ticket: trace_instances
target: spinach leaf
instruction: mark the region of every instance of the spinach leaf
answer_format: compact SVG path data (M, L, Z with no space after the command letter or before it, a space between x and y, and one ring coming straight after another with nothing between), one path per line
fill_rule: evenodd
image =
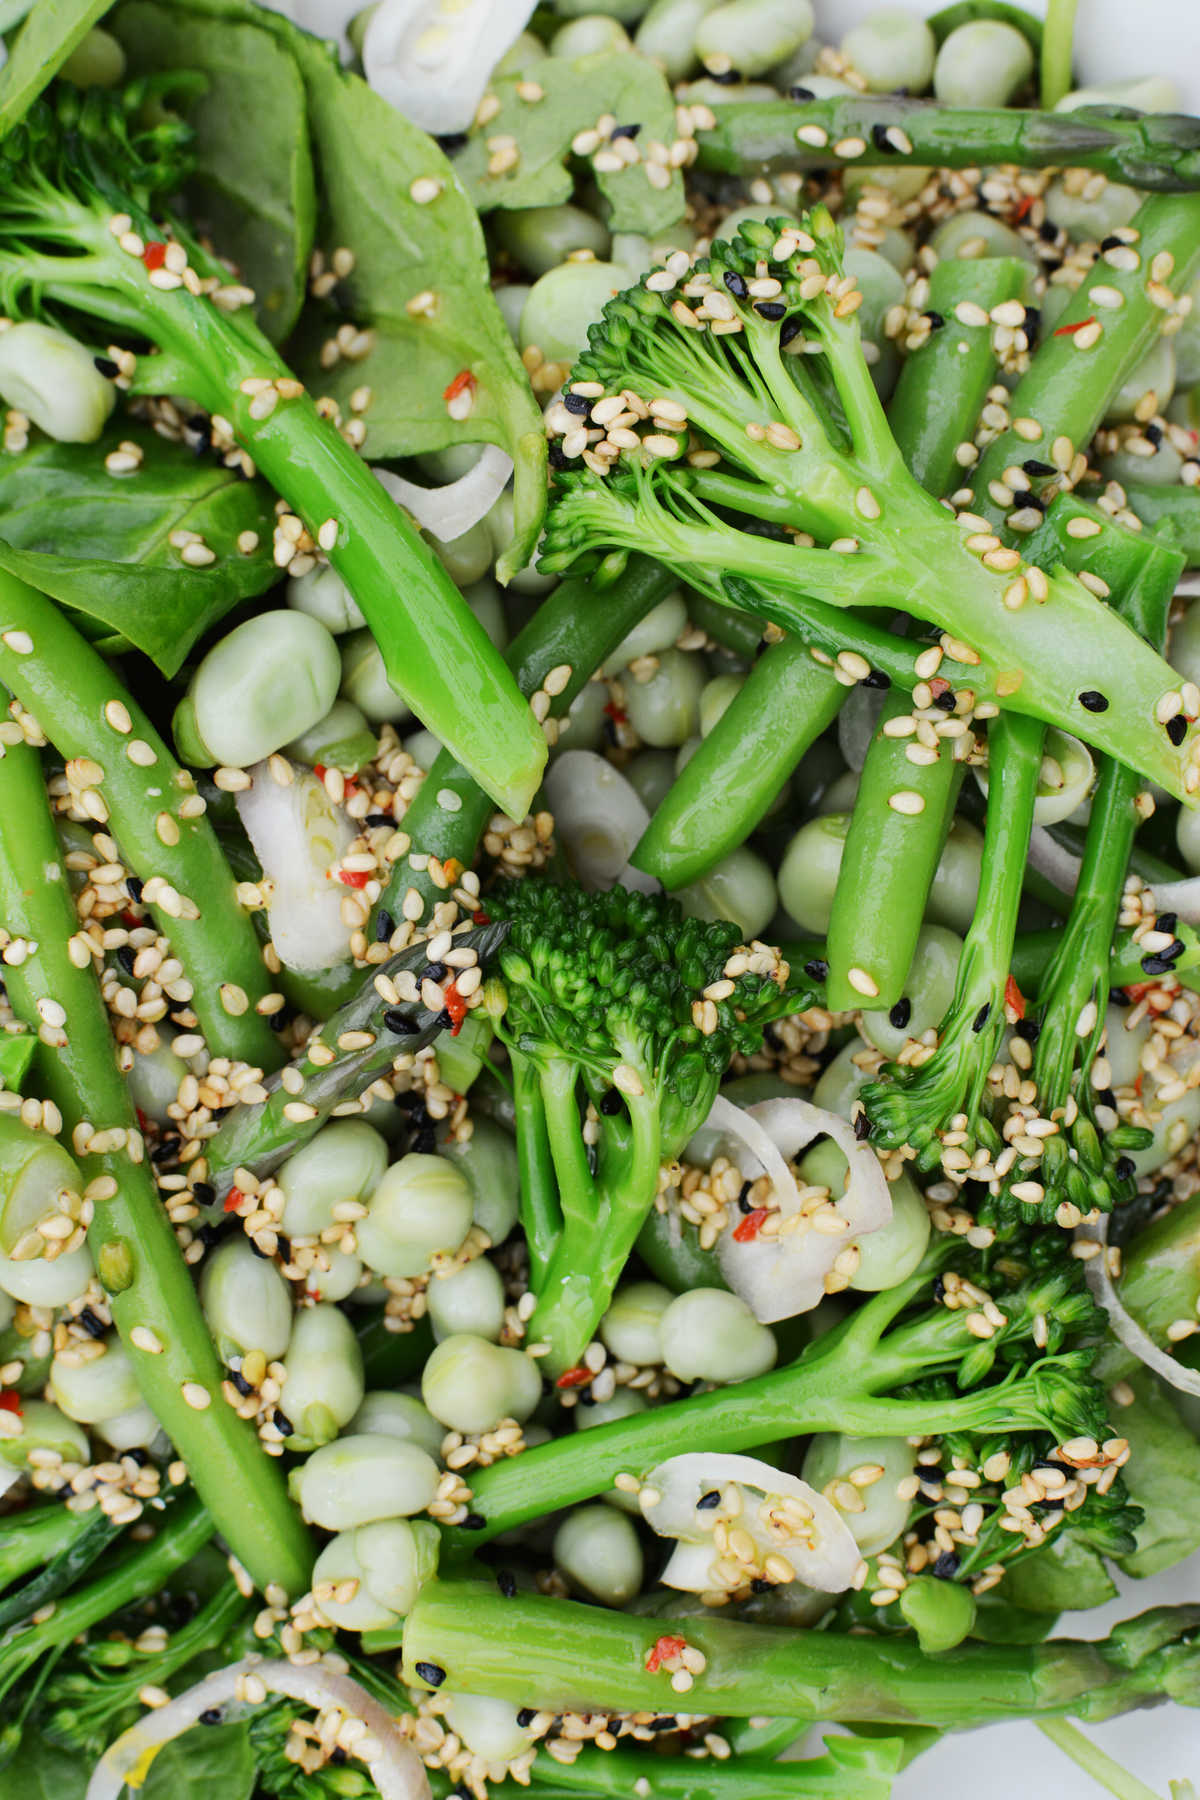
M5 1032L0 1038L0 1086L11 1092L19 1092L39 1041L29 1032L11 1033Z
M638 127L633 142L643 159L650 144L670 145L676 137L674 100L662 72L641 56L606 52L570 59L549 57L516 74L495 80L490 91L501 105L485 125L473 127L465 147L454 159L454 167L479 211L559 203L570 198L575 184L566 164L574 137L607 113L616 119L618 127ZM653 236L678 221L684 212L684 191L681 171L672 170L668 184L660 190L648 180L645 159L616 171L597 174L599 188L610 204L612 230ZM489 141L497 137L513 137L520 157L510 170L489 175ZM542 98L530 101L520 95L540 88Z
M1200 1547L1200 1510L1195 1502L1200 1491L1200 1444L1180 1416L1171 1397L1154 1375L1144 1369L1129 1379L1136 1396L1135 1404L1120 1411L1120 1433L1128 1438L1132 1453L1123 1472L1131 1499L1143 1507L1145 1516L1137 1529L1137 1550L1118 1559L1119 1565L1130 1576L1145 1577L1169 1568Z
M1116 1597L1117 1591L1101 1554L1081 1540L1078 1532L1067 1529L1060 1531L1029 1556L1018 1559L1007 1572L1004 1581L996 1592L1012 1606L1031 1613L1057 1615L1060 1611L1096 1606Z
M0 138L13 129L84 37L110 7L113 0L37 0L23 23L9 59L0 72Z
M185 192L192 215L210 234L222 253L232 259L256 294L258 322L272 341L281 342L293 328L304 299L315 225L315 186L308 135L304 86L292 57L270 32L247 20L229 18L216 29L212 21L155 0L129 0L118 7L108 26L123 44L132 74L175 69L201 72L208 83L202 95L180 108L194 132L198 171Z
M225 1725L198 1727L165 1746L154 1758L144 1785L138 1791L138 1800L183 1800L192 1795L197 1800L250 1800L256 1781L256 1759L250 1742L248 1722L237 1722Z
M42 1738L35 1724L27 1727L11 1762L0 1768L0 1800L84 1800L91 1772L91 1759L59 1748Z
M202 459L125 418L95 445L37 441L19 455L0 459L0 565L84 616L83 627L108 650L131 645L146 654L166 676L175 675L196 640L240 601L262 593L279 578L272 559L273 495L263 482L249 482L211 458ZM115 477L106 471L105 458L119 440L137 443L145 455L138 473ZM185 562L170 537L181 530L198 533L217 556L214 563L196 568ZM248 555L237 550L238 535L248 530L258 534L258 547Z

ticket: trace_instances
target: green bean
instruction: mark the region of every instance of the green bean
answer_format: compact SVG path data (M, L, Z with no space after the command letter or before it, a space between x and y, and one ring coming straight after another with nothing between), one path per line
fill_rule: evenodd
M94 970L77 968L67 949L78 925L63 873L35 751L12 745L0 761L0 912L9 931L37 945L36 953L5 969L6 988L15 1013L41 1035L35 1061L43 1093L59 1107L95 1204L88 1239L101 1280L110 1295L113 1318L137 1365L140 1390L178 1450L230 1547L260 1585L274 1580L295 1595L306 1588L312 1550L286 1496L277 1466L265 1454L253 1429L223 1402L222 1372L187 1268L144 1159L143 1142L124 1082L118 1071L108 1019ZM66 1023L47 1035L42 1005L60 1008Z
M99 656L52 603L7 572L0 576L0 680L42 721L62 757L76 761L90 816L115 836L143 887L143 896L184 967L192 991L190 999L211 1054L244 1061L267 1071L283 1060L278 1041L258 1007L269 993L268 975L250 919L236 903L235 884L190 772L177 764L150 721Z
M886 1011L902 998L934 874L951 823L964 766L954 755L955 740L945 739L934 763L915 763L908 758L909 739L889 734L889 726L912 716L911 696L889 694L879 726L869 747L841 859L828 931L828 1004L837 1011L868 1003Z
M871 13L843 37L841 49L859 75L864 78L868 91L884 93L900 89L917 95L928 88L933 74L937 45L928 24L906 7L884 6Z
M994 20L980 20L962 25L948 35L940 47L933 72L933 87L938 100L951 107L1005 107L1028 82L1034 67L1033 51L1026 37L1010 25Z

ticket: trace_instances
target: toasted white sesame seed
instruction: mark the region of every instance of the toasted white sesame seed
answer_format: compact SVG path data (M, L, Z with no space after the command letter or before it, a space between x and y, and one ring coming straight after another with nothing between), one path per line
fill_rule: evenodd
M798 127L796 134L797 141L817 149L823 149L827 147L829 139L829 133L822 127L815 124L809 124Z
M1067 534L1073 538L1082 539L1093 537L1101 532L1102 527L1099 521L1087 517L1077 516L1068 520L1066 527Z
M847 972L847 978L850 985L859 993L868 998L877 998L880 990L877 983L868 972L857 966L851 966Z
M181 1392L187 1405L195 1410L207 1410L211 1404L211 1395L203 1385L193 1380L182 1383Z
M34 649L34 641L28 632L20 629L12 629L3 633L2 641L14 654L24 656L31 654Z
M134 1347L153 1355L161 1354L164 1347L158 1336L151 1328L144 1325L137 1325L130 1331L130 1339Z
M437 199L443 190L443 182L434 176L417 177L410 185L409 192L410 197L417 205L426 205Z
M915 816L921 813L925 808L925 801L923 796L913 790L900 790L888 796L888 806L893 810L904 815Z
M987 312L975 302L965 300L960 302L955 306L954 315L958 322L967 327L983 327L989 323L989 317Z
M864 486L857 491L856 498L856 507L861 517L873 520L878 519L881 515L881 509L879 501L871 490Z

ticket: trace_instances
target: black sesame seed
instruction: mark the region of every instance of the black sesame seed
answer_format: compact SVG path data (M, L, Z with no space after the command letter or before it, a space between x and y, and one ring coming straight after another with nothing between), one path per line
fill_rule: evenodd
M441 1030L453 1030L455 1023L454 1017L450 1012L448 1008L444 1008L436 1015L436 1022Z
M119 366L114 360L98 355L93 357L94 366L101 375L107 379L114 379L119 373Z
M938 1556L933 1565L933 1573L935 1577L945 1580L953 1579L958 1572L960 1561L958 1555L952 1552L944 1552Z
M857 1141L865 1141L870 1138L872 1129L871 1121L864 1109L858 1112L853 1120L854 1134Z
M1049 219L1045 219L1038 228L1039 238L1046 243L1053 243L1057 241L1059 236L1059 227Z
M1177 912L1169 911L1157 915L1155 922L1155 929L1175 935L1177 927Z
M1095 1092L1095 1101L1100 1105L1108 1107L1114 1111L1118 1110L1114 1090L1110 1087Z
M230 1379L237 1392L244 1398L253 1392L252 1386L239 1370L230 1370Z
M1101 241L1100 247L1101 253L1120 247L1123 241L1121 238L1115 235L1110 235Z
M514 1573L508 1569L499 1569L496 1575L497 1586L504 1598L514 1598L517 1592L517 1582Z
M933 1284L933 1297L935 1304L941 1304L944 1299L946 1290L943 1277L939 1275L935 1277Z
M789 91L790 97L795 101L803 103L812 101L816 98L812 90L802 85L793 85Z
M1036 458L1029 458L1024 461L1021 466L1024 472L1031 477L1047 477L1056 473L1053 465L1044 462Z
M929 322L931 331L939 330L943 328L946 322L944 315L937 311L931 309L926 311L925 316Z
M266 1019L269 1029L275 1032L281 1032L288 1026L290 1009L282 1007L267 1015Z
M619 1090L611 1087L603 1096L600 1102L599 1111L605 1116L611 1117L621 1112L624 1104Z
M1080 704L1089 712L1100 713L1108 710L1110 702L1104 694L1097 690L1085 690L1078 695Z
M477 1531L485 1529L487 1522L485 1517L477 1512L471 1511L463 1522L465 1530Z
M138 1467L146 1467L150 1459L148 1451L140 1446L134 1446L122 1453L123 1456L127 1456L133 1460Z
M199 1227L195 1235L205 1249L210 1249L225 1234L222 1226L207 1223Z
M376 919L375 928L375 938L377 942L389 941L395 928L393 917L387 909L380 909Z
M468 134L464 132L453 132L439 135L436 140L445 155L449 157L455 155L465 147L468 141Z
M151 1162L157 1166L174 1160L179 1149L180 1141L178 1134L172 1132L158 1141L150 1150L149 1154Z
M585 416L589 413L591 402L586 396L574 393L569 393L564 396L564 405L567 411L576 415Z
M409 1015L398 1008L388 1008L383 1015L383 1023L386 1029L396 1035L412 1035L417 1033L419 1028L416 1023Z
M953 690L945 690L934 697L933 704L939 709L948 713L954 711L956 704L956 696Z
M641 122L615 126L610 133L610 140L614 141L621 138L636 139L642 129Z
M752 1594L761 1594L770 1591L772 1583L765 1579L760 1577L754 1577L751 1581L750 1586Z
M524 1707L517 1712L516 1719L518 1726L522 1729L527 1728L532 1722L536 1714L535 1709Z
M76 1317L77 1321L90 1338L100 1338L105 1335L107 1328L90 1306L82 1309Z
M412 1147L416 1153L426 1155L436 1154L437 1144L435 1131L431 1127L423 1129L416 1134L413 1140Z
M728 291L738 299L743 299L747 297L748 289L745 279L739 271L728 269L723 272L723 281Z
M1151 954L1141 959L1141 968L1146 975L1155 976L1169 972L1173 964L1163 956L1158 954Z
M708 71L709 78L719 85L731 86L741 84L743 77L741 71L733 68L719 74Z
M1017 1021L1014 1027L1014 1034L1031 1044L1036 1043L1040 1034L1041 1026L1037 1021L1026 1018Z
M1157 449L1161 443L1163 438L1162 428L1156 424L1150 423L1144 427L1143 436Z
M891 679L884 671L877 669L872 669L859 685L865 688L882 691L890 689Z
M206 1709L199 1714L198 1722L205 1726L218 1726L222 1721L222 1712L220 1708L215 1707Z
M439 1665L426 1661L418 1661L415 1665L415 1671L419 1678L428 1685L436 1688L441 1686L446 1678L446 1670Z
M560 443L555 441L550 444L548 452L548 459L552 469L559 470L566 468L570 459L566 455Z
M805 962L804 971L813 981L824 981L829 975L829 963L825 958L814 957Z
M143 890L143 882L134 875L126 875L126 886L130 897L136 904L141 901Z
M906 996L904 996L893 1005L889 1012L889 1022L896 1030L904 1030L910 1021L912 1010L911 1000Z
M1166 733L1172 745L1179 746L1186 736L1188 727L1186 718L1182 713L1178 713L1166 722L1165 727Z
M198 1205L204 1206L212 1204L216 1198L216 1192L212 1185L204 1181L196 1181L192 1186L192 1194L195 1201Z
M279 1408L275 1408L272 1415L272 1422L281 1435L286 1438L295 1434L295 1428L291 1421Z
M796 316L792 316L785 319L780 327L779 340L780 347L784 347L793 341L802 329L802 320Z
M427 963L424 972L424 977L436 983L440 983L446 977L447 969L445 963L439 961Z
M1114 1166L1114 1172L1117 1178L1123 1181L1132 1178L1136 1172L1136 1166L1131 1157L1122 1154L1117 1160Z
M719 1505L721 1496L719 1490L714 1489L708 1491L701 1496L697 1502L697 1510L711 1510Z
M745 1216L755 1210L751 1194L753 1183L748 1179L743 1182L737 1200L738 1208Z
M788 310L785 303L778 301L759 301L754 303L754 311L767 322L777 322L784 318Z
M987 1002L982 1005L972 1022L972 1032L977 1033L983 1030L987 1023L991 1012L991 1003Z
M348 1760L348 1755L345 1749L339 1745L335 1745L328 1759L331 1766L344 1766Z
M1019 496L1021 510L1030 510L1043 515L1046 510L1046 503L1037 495L1030 491L1026 491Z

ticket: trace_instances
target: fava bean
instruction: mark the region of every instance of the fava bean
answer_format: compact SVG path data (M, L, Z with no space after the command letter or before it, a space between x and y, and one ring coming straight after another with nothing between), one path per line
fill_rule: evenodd
M448 1142L443 1148L442 1156L463 1174L469 1186L474 1223L486 1232L493 1245L503 1244L516 1222L519 1203L519 1177L516 1145L510 1132L494 1120L473 1112L473 1129L470 1138Z
M600 13L586 13L578 16L555 32L548 45L551 56L569 59L589 55L633 50L632 43L622 24L614 17Z
M293 1428L288 1449L307 1451L328 1443L348 1423L362 1403L364 1388L362 1351L348 1318L335 1304L321 1304L295 1313L287 1356L286 1373L278 1408Z
M331 565L319 563L303 575L288 578L285 589L288 606L315 619L333 635L340 635L348 631L364 629L366 619L341 577Z
M694 68L698 59L695 44L697 31L702 20L719 4L721 0L653 0L641 21L634 36L634 46L640 54L659 65L671 83L683 80Z
M536 1362L517 1350L499 1346L473 1334L460 1333L444 1339L429 1356L422 1377L422 1398L432 1415L453 1430L468 1434L488 1432L509 1416L523 1423L533 1412L541 1397L541 1379Z
M234 628L206 654L192 679L184 705L188 724L205 751L200 760L244 769L265 758L321 719L329 710L337 694L341 669L337 645L323 625L306 613L283 609L264 613Z
M653 1282L634 1282L620 1286L598 1328L601 1340L616 1359L641 1366L657 1366L663 1362L661 1323L663 1315L675 1298L668 1288Z
M748 1379L773 1367L777 1356L776 1340L768 1328L758 1322L748 1305L736 1295L717 1288L698 1288L674 1298L661 1316L660 1327L664 1365L679 1379L686 1382L701 1380L723 1384Z
M384 1276L412 1276L426 1274L435 1255L456 1252L473 1223L473 1194L464 1170L445 1157L414 1152L406 1155L383 1173L368 1201L368 1214L355 1225L358 1249L367 1267Z
M572 251L586 250L602 261L609 256L612 241L608 230L594 215L575 205L564 203L550 206L503 209L493 215L492 228L498 242L526 270L536 278L563 264Z
M604 1605L622 1606L640 1591L644 1570L644 1560L636 1528L624 1513L602 1504L579 1507L568 1514L555 1535L553 1549L554 1563L570 1581Z
M973 20L950 32L939 49L933 72L933 85L936 96L944 105L955 107L1004 107L1032 78L1035 54L1027 37L1013 26L996 20Z
M284 1193L284 1209L280 1223L289 1236L316 1237L333 1223L335 1206L343 1202L365 1200L374 1192L388 1165L388 1146L376 1129L358 1119L333 1119L279 1167L274 1178Z
M468 1332L494 1341L498 1340L504 1325L505 1307L504 1283L495 1265L485 1257L478 1257L446 1276L436 1275L427 1288L427 1307L436 1340L440 1341L457 1333Z
M747 941L760 935L776 912L778 901L775 879L766 860L756 852L743 845L731 851L696 881L676 890L675 895L687 916L705 919L728 919L736 923Z
M868 91L879 93L903 90L915 95L924 92L930 84L937 54L936 40L927 23L906 7L886 6L871 13L843 37L841 49L859 75L865 79Z
M744 76L760 75L792 54L812 36L814 17L810 0L729 0L700 19L695 34L695 48L704 67L721 77L734 68Z
M289 1477L289 1489L307 1519L327 1530L343 1531L378 1521L421 1513L436 1494L440 1474L435 1460L415 1443L380 1433L349 1434L314 1451Z

